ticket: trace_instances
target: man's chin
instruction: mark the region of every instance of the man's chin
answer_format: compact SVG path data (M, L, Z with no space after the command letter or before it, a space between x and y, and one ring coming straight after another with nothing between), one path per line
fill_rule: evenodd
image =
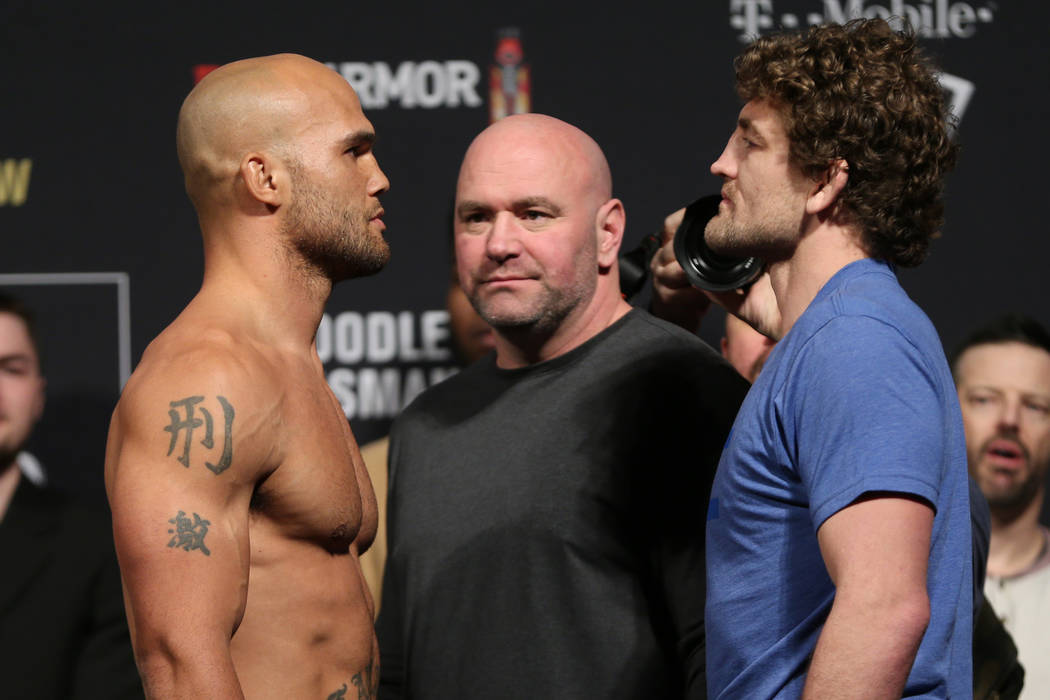
M391 251L385 241L381 241L383 245L375 245L363 250L357 251L352 255L332 262L329 268L333 281L339 281L371 276L381 271L389 261Z
M709 249L719 255L730 257L746 257L754 253L744 249L746 245L742 244L740 237L732 228L726 216L721 215L711 220L705 229L704 240Z
M1020 512L1033 502L1038 492L1038 485L1023 482L1011 484L1007 486L982 484L981 489L992 511Z

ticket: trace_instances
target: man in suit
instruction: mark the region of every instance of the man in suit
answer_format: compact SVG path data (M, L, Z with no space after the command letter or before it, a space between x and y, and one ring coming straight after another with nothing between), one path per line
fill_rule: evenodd
M107 513L76 503L62 493L35 485L20 472L17 456L43 412L45 387L31 316L15 298L0 293L0 557L5 563L5 572L0 581L0 695L6 698L142 698L142 691L131 650L109 520Z

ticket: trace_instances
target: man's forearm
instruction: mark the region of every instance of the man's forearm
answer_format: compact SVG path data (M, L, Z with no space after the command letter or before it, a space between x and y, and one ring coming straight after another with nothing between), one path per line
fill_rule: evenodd
M900 698L929 620L929 604L924 592L909 599L876 604L868 601L837 597L819 638L809 668L803 697L808 699L845 698Z

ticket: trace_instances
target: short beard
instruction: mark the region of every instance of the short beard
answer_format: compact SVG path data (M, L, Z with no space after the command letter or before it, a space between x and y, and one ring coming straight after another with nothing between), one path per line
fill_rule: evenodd
M1034 501L1042 487L1046 469L1033 463L1031 453L1022 443L1016 442L1030 468L1029 474L1025 480L1008 488L994 492L983 492L990 508L1002 516L1011 517L1021 514ZM997 434L985 441L977 455L986 455L988 445L993 441L1009 436Z
M333 282L372 275L384 267L390 256L389 246L381 235L373 236L369 230L369 221L374 214L350 209L338 210L323 193L311 186L298 168L291 167L294 194L281 230L292 249L307 266L318 271Z
M505 315L495 315L488 310L477 296L471 297L471 304L483 320L494 329L504 335L511 337L518 337L552 335L578 304L572 303L568 295L560 290L553 290L548 287L539 308L531 312L511 316Z
M990 509L999 513L1017 515L1027 509L1037 496L1042 486L1043 474L1038 470L1034 470L1029 477L1022 482L1011 488L997 493L985 494Z
M482 300L475 287L474 294L467 294L471 304L480 317L499 334L519 345L552 336L575 310L593 298L597 289L597 274L592 278L582 278L579 283L563 288L557 288L544 284L542 296L537 297L535 306L516 313L498 315L486 306L487 302ZM581 250L581 256L588 260L596 259L596 249Z
M758 257L766 261L789 258L794 248L794 243L785 236L783 231L771 225L755 225L745 229L737 228L729 217L717 216L709 221L705 228L705 240L713 252L729 257Z

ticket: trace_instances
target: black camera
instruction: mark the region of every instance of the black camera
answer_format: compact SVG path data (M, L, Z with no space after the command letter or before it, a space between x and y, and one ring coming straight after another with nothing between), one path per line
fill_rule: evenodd
M709 195L696 200L686 208L683 220L674 235L673 248L677 260L684 270L689 281L694 287L719 292L745 287L761 274L765 263L756 257L739 258L726 256L713 252L706 244L704 237L706 225L718 212L721 195Z

